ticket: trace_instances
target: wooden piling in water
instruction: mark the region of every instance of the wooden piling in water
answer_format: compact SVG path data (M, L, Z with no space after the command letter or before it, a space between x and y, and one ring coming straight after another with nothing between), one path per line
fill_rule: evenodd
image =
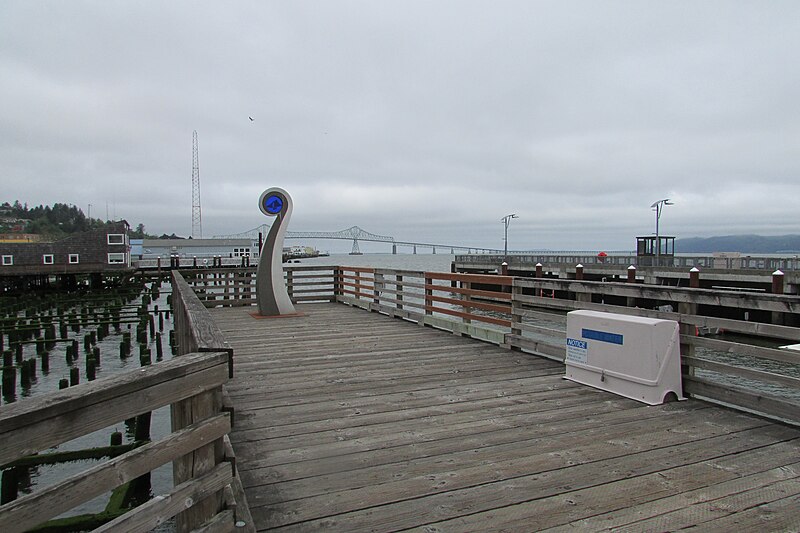
M18 467L12 467L2 472L2 477L0 480L0 504L5 504L16 500L18 496L19 478Z

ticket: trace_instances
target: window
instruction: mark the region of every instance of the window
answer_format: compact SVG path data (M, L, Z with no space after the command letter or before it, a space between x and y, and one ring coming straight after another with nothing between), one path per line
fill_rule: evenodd
M2 258L2 265L5 266L12 266L13 264L13 255L3 255Z
M43 257L43 264L47 265L51 265L54 264L54 255L52 254L44 254Z
M109 245L118 245L125 244L125 234L107 234L107 241Z
M126 261L126 253L108 253L108 264L124 264Z
M249 257L250 255L250 249L248 248L234 248L233 251L233 256L236 257Z
M68 259L69 264L78 264L79 262L79 254L69 254Z

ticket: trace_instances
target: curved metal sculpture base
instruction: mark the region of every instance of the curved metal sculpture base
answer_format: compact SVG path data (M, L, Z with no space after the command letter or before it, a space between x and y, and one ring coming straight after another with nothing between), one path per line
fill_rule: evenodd
M279 188L270 188L262 193L259 200L259 208L265 215L277 217L272 225L260 253L260 258L256 276L256 298L260 316L267 317L297 315L288 293L284 280L282 261L282 255L284 239L292 209L292 201L287 192Z

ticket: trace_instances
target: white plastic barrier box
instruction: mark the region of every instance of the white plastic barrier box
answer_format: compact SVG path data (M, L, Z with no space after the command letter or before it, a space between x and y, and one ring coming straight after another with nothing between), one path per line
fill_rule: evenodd
M678 323L674 321L583 310L567 313L566 379L601 389L652 405L661 404L673 394L675 398L683 400L680 361L680 340Z

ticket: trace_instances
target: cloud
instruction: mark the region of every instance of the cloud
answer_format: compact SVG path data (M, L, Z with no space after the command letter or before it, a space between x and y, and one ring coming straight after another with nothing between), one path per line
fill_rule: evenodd
M238 233L264 222L255 204L259 192L274 184L286 188L296 200L293 230L339 230L353 225L401 239L497 247L502 244L500 216L516 211L509 243L520 248L632 249L635 235L653 232L652 201L668 196L676 200L661 218L666 231L681 236L742 233L782 234L800 231L792 200L799 194L800 110L795 101L800 78L800 5L793 1L764 4L583 2L389 2L335 1L218 4L210 2L138 3L6 3L0 27L0 163L6 200L33 203L70 202L104 215L103 207L156 233L191 232L191 136L198 130L204 235Z

